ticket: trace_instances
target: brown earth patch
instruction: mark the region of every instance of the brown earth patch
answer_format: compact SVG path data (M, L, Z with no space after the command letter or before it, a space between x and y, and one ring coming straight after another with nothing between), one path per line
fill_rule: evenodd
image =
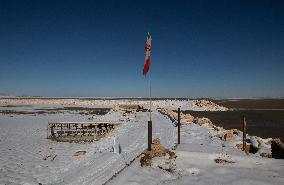
M140 163L142 167L145 166L150 166L153 158L158 157L162 157L168 155L169 157L169 159L175 159L177 157L175 153L175 152L169 150L165 148L160 144L160 140L159 139L155 139L153 142L153 144L151 146L151 151L146 150L144 153L144 156L140 159Z
M215 159L214 158L215 163L222 164L235 163L235 162L230 160L219 158Z
M81 156L86 154L86 151L82 151L84 150L80 151L76 151L75 154L74 152L72 156L74 157Z

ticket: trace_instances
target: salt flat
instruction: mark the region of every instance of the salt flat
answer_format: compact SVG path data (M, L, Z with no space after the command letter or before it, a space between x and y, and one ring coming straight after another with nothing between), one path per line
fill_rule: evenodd
M250 184L264 183L269 184L283 184L284 174L283 175L284 164L282 160L260 158L259 156L251 154L249 156L234 148L232 143L225 143L219 139L211 137L214 131L210 127L193 124L187 124L182 127L182 142L176 149L177 158L175 162L176 171L172 173L153 167L140 167L139 156L147 147L147 123L149 116L147 112L139 112L133 111L125 116L123 111L116 107L120 104L137 104L147 107L148 101L114 100L85 101L77 100L50 100L46 102L42 100L0 100L2 107L8 105L26 105L51 107L66 106L75 106L114 107L111 111L104 115L88 115L68 112L55 114L0 114L0 184L29 184L33 185L38 184L48 185L53 184L75 184L98 185L106 183L111 184L221 184L225 183L242 184L246 182ZM93 143L69 143L57 142L46 139L46 129L48 121L87 121L91 118L93 120L113 121L122 123L119 127L105 137ZM165 107L174 109L181 107L186 110L227 110L222 107L197 106L193 101L153 101L153 138L160 138L163 146L170 149L175 146L177 139L177 130L169 118L159 113L156 109ZM215 157L227 153L236 163L223 165L213 163ZM121 146L121 154L112 152L115 138ZM74 157L74 153L81 150L86 151L85 155ZM21 107L17 106L16 110L26 110L25 106ZM118 171L122 171L117 176L113 177ZM29 112L33 109L29 106Z
M46 129L48 121L87 121L91 115L69 114L19 115L1 115L0 120L0 126L1 132L0 136L1 154L0 153L1 167L0 181L3 185L7 183L14 184L87 184L102 184L142 152L146 147L147 139L147 126L148 114L141 112L131 116L136 118L129 121L122 121L122 125L117 130L106 137L94 143L64 143L56 142L46 139ZM154 133L154 136L165 137L172 136L174 128L171 123L156 112L153 115L153 120L157 120L162 126L159 132ZM104 116L91 116L96 120L117 121L123 117L121 112L116 111L112 111ZM119 155L112 152L114 136L118 138L123 152ZM85 156L76 158L71 155L78 150L88 151ZM164 139L166 146L172 147L174 139L170 140ZM28 106L27 110L32 111L32 107ZM20 110L26 110L24 106ZM46 156L52 156L45 160ZM15 107L18 111L20 107Z
M176 150L177 157L173 166L173 171L169 172L156 167L141 167L139 160L135 161L131 166L127 168L120 174L109 182L108 185L115 185L119 184L128 185L154 185L158 184L201 185L206 185L210 184L214 185L227 184L239 185L243 184L256 185L280 185L284 183L284 161L282 160L262 158L253 154L248 155L241 151L235 148L229 143L225 143L219 139L210 137L214 134L212 129L205 126L192 125L183 125L182 130L181 143ZM234 162L233 163L223 164L218 164L213 161L219 158Z

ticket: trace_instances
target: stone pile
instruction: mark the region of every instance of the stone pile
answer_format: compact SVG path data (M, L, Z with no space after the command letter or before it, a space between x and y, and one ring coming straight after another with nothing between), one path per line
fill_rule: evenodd
M201 126L204 125L208 125L209 127L213 127L213 124L209 118L204 118L206 117L200 118L198 118L198 117L194 119L193 122L193 123L197 124Z
M206 107L213 110L220 110L227 111L228 109L228 108L221 106L213 102L208 100L203 99L201 100L193 100L193 104L198 107Z
M231 130L227 130L222 128L213 126L213 128L217 131L215 135L217 137L227 142L235 141L234 140L236 135L238 135L238 133L234 131L236 129ZM217 128L218 130L215 129Z
M140 160L141 166L150 166L152 163L152 159L158 157L166 157L168 159L174 159L176 158L176 154L173 152L167 149L161 145L160 140L160 139L156 138L158 139L154 139L152 144L151 145L151 151L146 150L144 153L144 155Z
M275 158L284 159L284 144L278 139L271 140L271 138L265 139L255 136L247 136L246 145L246 153L251 153L256 154L262 157L271 158L271 157ZM219 138L224 141L229 142L239 150L243 150L242 138L242 134L243 134L240 130L236 129L231 129L227 130L221 127L215 126L210 119L206 118L195 118L189 114L183 114L181 111L181 123L194 123L200 126L207 125L205 126L212 127L215 131L214 136ZM168 116L173 122L177 122L178 115L177 112L170 109L162 109L159 111L163 114ZM203 106L204 104L209 105L215 106L214 103L207 103L210 101L195 100L199 106Z
M164 115L165 115L173 122L177 122L178 120L178 113L172 110L173 109L168 109L164 108L166 109L161 109L159 112ZM189 114L185 114L182 112L180 112L181 122L182 123L192 123L194 121L194 117L193 116Z

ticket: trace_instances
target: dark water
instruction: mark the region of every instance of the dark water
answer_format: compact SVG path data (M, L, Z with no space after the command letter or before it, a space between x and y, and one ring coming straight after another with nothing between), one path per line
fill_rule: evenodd
M208 112L186 111L196 117L207 117L212 120L215 125L221 126L227 129L238 128L236 129L242 130L242 121L243 115L246 115L248 124L248 132L250 135L254 135L266 138L270 137L275 138L281 138L282 142L284 139L284 99L278 100L273 99L271 100L267 99L265 100L237 100L233 101L229 100L217 100L223 103L217 102L216 103L223 105L232 109L231 111L221 112Z
M238 109L283 109L284 111L284 99L242 99L232 100L225 99L221 100L210 100L218 104L229 108Z

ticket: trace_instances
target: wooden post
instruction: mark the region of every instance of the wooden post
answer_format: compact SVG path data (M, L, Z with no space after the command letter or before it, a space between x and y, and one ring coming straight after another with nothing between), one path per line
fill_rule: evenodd
M152 137L152 121L148 121L148 151L151 151Z
M49 123L48 121L47 132L46 138L48 139L49 127L50 124Z
M178 108L178 144L180 144L180 108Z
M246 137L247 127L246 118L244 114L243 117L243 151L246 151Z

